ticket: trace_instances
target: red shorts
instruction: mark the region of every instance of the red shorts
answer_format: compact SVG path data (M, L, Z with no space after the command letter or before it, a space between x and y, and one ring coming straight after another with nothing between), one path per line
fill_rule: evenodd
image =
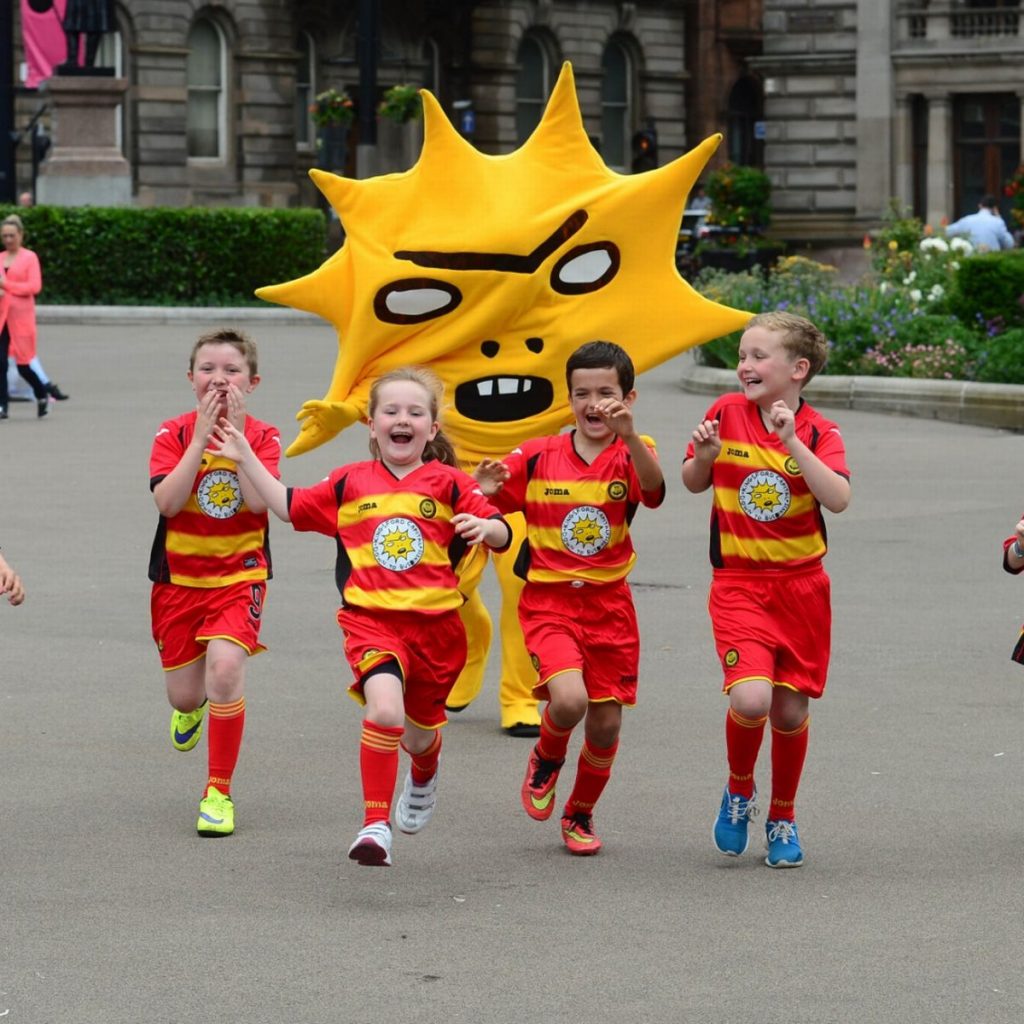
M610 585L526 584L520 597L519 616L526 646L540 679L532 690L538 699L551 699L546 683L553 677L564 672L576 670L582 673L589 701L614 701L629 708L636 704L639 655L639 635L634 605L628 583L624 580Z
M715 570L708 603L717 653L724 671L723 690L727 691L735 684L752 679L767 679L775 686L784 686L813 698L821 697L825 687L830 654L831 618L829 578L820 563L805 569L783 570Z
M361 704L366 704L362 689L364 679L371 670L389 660L397 660L403 679L405 718L422 729L437 729L447 723L445 705L449 694L466 662L467 646L465 629L457 611L428 616L419 612L367 610L349 607L338 610L337 619L344 635L345 655L357 679L347 692Z
M258 640L266 591L266 581L243 581L225 587L211 588L190 587L167 583L153 584L151 599L152 632L165 672L187 666L205 656L207 643L213 639L226 639L239 645L251 655L267 650Z

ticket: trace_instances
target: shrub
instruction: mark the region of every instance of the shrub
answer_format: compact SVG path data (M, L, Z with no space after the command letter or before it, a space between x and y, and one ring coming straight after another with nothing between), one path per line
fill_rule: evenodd
M708 176L707 193L711 201L711 209L707 223L722 226L735 226L747 230L764 228L769 224L771 217L770 195L772 186L766 173L757 168L728 164Z
M956 273L955 286L950 297L950 310L964 323L992 333L993 327L996 333L1010 327L1024 326L1024 251L1009 251L978 254L962 261Z
M1021 355L1024 350L1024 328L1014 328L991 337L982 342L977 353L974 377L977 381L993 383L1024 384L1024 360Z
M883 340L876 346L865 351L858 361L855 372L868 375L940 379L965 379L973 377L978 336L953 316L917 315L905 323L897 334Z
M253 293L257 287L301 277L318 267L325 255L326 221L319 210L120 208L39 206L17 211L25 223L25 244L40 256L45 283L39 301L52 304L179 305L218 305L259 304Z

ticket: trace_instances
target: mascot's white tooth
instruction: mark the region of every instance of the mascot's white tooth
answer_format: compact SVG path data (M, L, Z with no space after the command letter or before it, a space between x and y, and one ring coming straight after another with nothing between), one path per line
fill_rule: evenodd
M514 394L518 392L518 386L519 382L517 378L499 378L498 382L499 394Z
M488 397L492 395L493 391L493 379L489 379L479 382L477 386L479 395L483 397Z
M527 379L523 382L523 386L522 388L523 392L527 392L531 390L532 384L532 380Z

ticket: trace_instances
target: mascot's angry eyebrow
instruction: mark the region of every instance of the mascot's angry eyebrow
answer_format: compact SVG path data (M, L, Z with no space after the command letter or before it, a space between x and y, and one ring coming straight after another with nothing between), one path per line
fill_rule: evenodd
M396 258L410 261L419 266L427 268L443 268L459 270L492 270L501 272L529 274L535 272L546 258L581 229L588 219L586 212L581 210L571 215L561 226L527 256L504 253L455 252L451 253L406 250L394 253Z

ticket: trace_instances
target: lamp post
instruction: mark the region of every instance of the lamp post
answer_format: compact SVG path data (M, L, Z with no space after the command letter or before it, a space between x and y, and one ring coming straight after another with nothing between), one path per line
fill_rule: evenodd
M15 199L15 151L17 136L14 126L14 73L13 2L0 2L0 201L13 203Z
M359 101L358 106L359 128L359 139L357 149L357 176L362 179L377 174L377 132L376 109L378 49L379 41L379 16L377 0L360 0L358 9L357 52L359 68Z

